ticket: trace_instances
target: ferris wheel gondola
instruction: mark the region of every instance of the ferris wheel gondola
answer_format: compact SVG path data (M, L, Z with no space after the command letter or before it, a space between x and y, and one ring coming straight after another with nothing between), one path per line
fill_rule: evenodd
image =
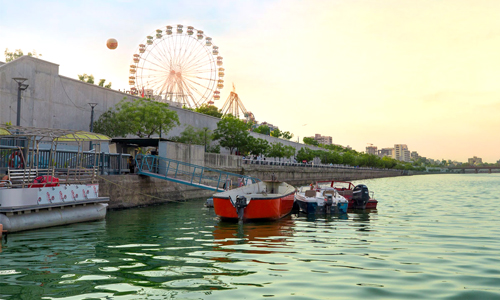
M223 61L219 48L213 44L212 38L206 36L202 30L198 30L191 26L178 25L174 27L169 25L162 29L158 29L152 34L147 36L145 41L141 43L133 57L129 72L129 83L131 90L138 94L142 91L147 91L147 95L158 101L175 102L190 108L198 107L205 103L209 104L216 100L220 99L220 91L223 87L225 71L222 67Z

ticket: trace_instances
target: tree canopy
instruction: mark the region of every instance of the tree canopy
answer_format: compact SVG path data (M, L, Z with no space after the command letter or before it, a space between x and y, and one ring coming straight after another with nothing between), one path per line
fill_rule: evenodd
M150 138L152 135L161 133L166 134L173 128L179 124L178 116L176 112L168 109L168 104L154 101L142 98L136 99L131 102L125 98L114 107L102 114L94 124L94 131L100 133L113 137L124 136L131 134L141 137L146 137Z
M314 139L315 138L309 137L304 137L303 140L304 143L310 145L319 146L319 142Z
M8 62L12 61L24 55L23 51L20 49L16 49L16 50L12 52L11 53L7 47L4 53L5 57L5 61ZM38 58L39 57L43 55L41 54L37 54L35 50L32 51L34 52L28 52L26 55Z
M267 156L272 157L284 158L285 157L291 157L295 155L295 148L292 146L286 146L279 142L271 144L267 152Z
M195 127L191 125L187 125L183 132L178 136L171 139L180 143L200 145L206 145L210 144L213 138L213 132L207 128L200 129Z
M78 77L79 80L90 84L94 84L95 83L95 79L93 75L92 74L88 75L85 73L83 74L79 74ZM100 79L98 85L98 86L107 88L111 88L112 84L110 81L107 85L106 83L105 85L106 79Z
M217 127L214 132L214 139L219 141L220 146L230 149L230 154L232 154L234 149L240 148L245 146L248 142L249 133L248 130L250 126L246 123L230 114L226 115L218 122Z
M253 129L253 132L259 133L261 134L270 135L270 128L266 125L259 125L259 126Z
M222 113L216 106L205 103L198 107L194 109L194 111L200 113L212 116L219 118L221 118L223 114Z

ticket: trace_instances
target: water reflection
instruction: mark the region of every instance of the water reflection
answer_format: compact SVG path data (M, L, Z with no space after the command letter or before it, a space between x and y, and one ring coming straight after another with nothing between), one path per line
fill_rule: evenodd
M355 213L352 213L353 219L352 217L353 222L352 225L358 227L357 231L372 231L371 227L370 226L370 218L372 218L376 216L377 211L375 210L359 210Z
M277 221L240 223L228 222L221 221L214 226L213 235L215 245L213 250L229 252L242 251L247 253L264 254L280 252L276 249L288 248L287 243L288 239L293 236L295 223L293 219L290 215ZM246 249L231 247L237 245L245 245L250 246Z

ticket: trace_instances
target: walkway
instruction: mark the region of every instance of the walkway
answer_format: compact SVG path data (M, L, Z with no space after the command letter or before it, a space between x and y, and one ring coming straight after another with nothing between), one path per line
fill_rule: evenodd
M136 158L136 164L138 168L138 174L175 182L178 183L218 192L224 191L225 187L235 188L240 184L250 184L260 181L259 179L243 175L232 173L197 165L153 155L146 155L139 159Z

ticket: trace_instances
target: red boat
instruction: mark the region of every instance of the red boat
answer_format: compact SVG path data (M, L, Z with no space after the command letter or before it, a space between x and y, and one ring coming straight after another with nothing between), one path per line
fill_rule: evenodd
M293 208L295 188L285 182L273 181L263 181L222 192L213 195L214 212L222 219L249 220L258 219L264 219L277 220L289 214Z
M348 207L350 209L377 209L378 200L372 198L366 185L360 184L356 186L351 182L343 181L319 181L316 183L320 186L326 186L335 188L338 191L340 195L344 196L349 202Z

